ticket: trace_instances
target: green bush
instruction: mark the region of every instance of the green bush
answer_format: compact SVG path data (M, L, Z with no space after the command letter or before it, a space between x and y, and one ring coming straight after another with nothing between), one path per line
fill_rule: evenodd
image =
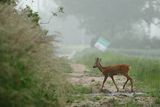
M70 68L66 63L65 69L60 63L61 59L55 57L54 52L53 45L54 37L48 37L44 31L38 26L31 21L26 15L27 14L19 13L10 6L6 6L0 5L0 107L26 107L30 106L45 107L64 107L66 100L67 95L69 92L68 84L65 79L65 78L62 74L68 66L68 71Z

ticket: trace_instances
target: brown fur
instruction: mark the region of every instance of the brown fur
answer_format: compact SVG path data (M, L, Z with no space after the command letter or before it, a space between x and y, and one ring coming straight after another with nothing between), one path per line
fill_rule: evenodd
M100 64L100 58L96 58L96 61L94 66L92 67L95 68L97 67L102 73L105 77L101 88L102 90L104 86L104 84L109 75L109 78L110 76L113 82L116 87L117 91L119 91L118 87L117 86L113 77L115 75L124 75L127 79L123 86L123 90L124 89L126 84L128 81L129 79L131 83L131 91L133 91L133 82L132 78L128 75L129 69L129 65L127 64L123 64L115 65L104 67Z

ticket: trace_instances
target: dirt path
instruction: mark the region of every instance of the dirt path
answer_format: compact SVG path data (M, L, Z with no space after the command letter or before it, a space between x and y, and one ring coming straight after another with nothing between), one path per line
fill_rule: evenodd
M82 85L90 88L92 93L83 95L84 97L85 95L85 99L79 102L76 102L71 105L73 107L113 107L117 102L119 106L120 105L124 106L124 104L128 103L132 102L130 103L137 102L135 103L145 106L143 107L147 107L151 106L152 102L153 102L153 98L146 96L148 95L144 93L134 87L135 92L133 93L130 92L130 83L127 84L125 89L122 89L122 87L124 83L126 80L126 78L122 76L115 76L115 80L120 90L120 92L116 92L116 89L111 79L109 77L107 80L104 87L104 92L100 91L100 88L104 77L102 76L97 77L88 75L85 71L86 69L84 65L80 64L71 64L71 66L73 70L73 72L68 74L68 81L72 83L74 85ZM76 95L79 96L81 95Z

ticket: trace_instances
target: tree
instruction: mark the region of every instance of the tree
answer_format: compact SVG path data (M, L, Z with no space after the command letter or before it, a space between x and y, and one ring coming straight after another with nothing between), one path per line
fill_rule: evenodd
M141 15L139 11L143 7L144 3L144 1L134 0L135 1L127 0L100 0L102 1L96 0L79 0L81 1L70 0L70 2L69 2L65 0L61 0L61 4L62 2L65 7L65 10L70 14L76 15L79 19L81 23L82 27L86 28L88 33L90 33L100 35L106 35L106 33L107 33L112 36L116 35L115 34L115 32L124 31L130 29L132 23L138 20L139 20Z
M156 18L159 19L160 19L160 1L158 0L148 0L145 2L145 6L143 10L142 16L142 20L143 20L147 23L148 29L148 33L147 31L148 35L151 35L151 31L150 33L151 28L151 24L154 23L154 22Z
M85 28L87 33L98 36L103 36L110 40L112 42L111 46L113 42L116 43L115 41L118 38L123 40L128 38L129 41L134 39L135 40L136 35L133 31L133 26L136 24L143 24L140 22L144 21L150 26L151 23L153 23L155 18L160 19L160 15L159 7L160 9L160 4L158 0L66 0L60 0L60 2L59 3L63 5L65 9L66 13L68 13L68 15L76 15L79 20L81 24L81 27ZM139 40L140 39L136 37L137 41L143 41L143 39ZM148 8L146 4L150 5ZM143 32L144 34L147 32ZM118 44L116 45L120 45L122 44Z

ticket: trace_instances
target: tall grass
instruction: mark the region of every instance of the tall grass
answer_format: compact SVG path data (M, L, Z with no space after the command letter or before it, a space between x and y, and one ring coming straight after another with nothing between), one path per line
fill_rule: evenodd
M16 12L12 6L4 5L6 6L0 5L0 107L27 107L31 106L44 107L64 107L66 103L66 98L69 91L68 85L65 78L62 74L67 67L69 71L70 69L67 63L64 68L62 64L62 59L56 58L54 55L54 50L53 46L54 40L54 36L52 39L52 43L48 38L44 31L38 26L32 23L32 22L25 14Z
M156 97L160 99L160 60L144 58L140 57L134 57L122 55L120 55L116 53L107 52L103 53L95 51L88 49L78 55L77 54L76 60L77 58L77 62L82 63L86 65L90 71L90 74L95 74L97 75L101 73L99 71L92 68L92 67L95 62L95 58L98 57L102 58L102 65L104 66L116 64L121 64L125 63L130 65L131 67L130 74L133 77L136 84L134 85L140 86L138 87L145 91L150 93L151 95ZM88 53L87 51L88 50ZM160 103L160 100L159 101Z

